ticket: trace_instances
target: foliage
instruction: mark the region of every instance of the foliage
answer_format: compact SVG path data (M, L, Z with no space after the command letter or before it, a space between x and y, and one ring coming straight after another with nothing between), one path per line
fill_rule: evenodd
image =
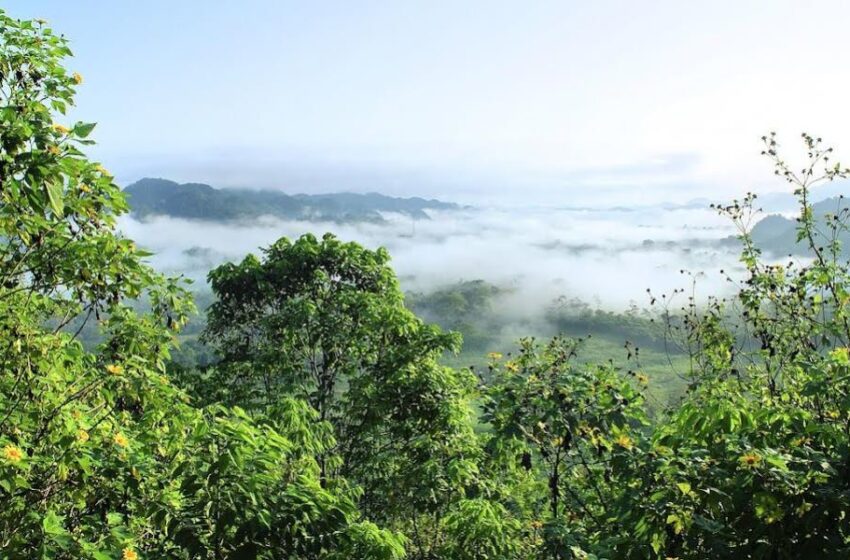
M795 238L808 258L781 264L765 260L752 233L754 195L718 209L739 227L745 276L734 296L697 305L693 296L673 312L674 298L660 297L662 327L636 311L621 315L561 308L551 318L565 329L592 322L612 336L639 332L647 343L678 343L687 391L660 414L647 418L645 374L580 361L582 339L521 340L516 354L492 353L476 387L473 372L441 366L437 359L459 347L459 338L417 318L406 306L385 250L373 251L329 236L279 240L262 254L210 272L214 296L204 337L217 352L218 362L193 365L191 353L172 361L175 338L194 306L178 279L163 278L144 263L146 255L113 227L128 205L109 173L82 153L94 124L59 124L83 78L64 69L68 45L42 22L16 21L0 12L0 411L0 549L4 558L342 559L707 558L846 558L850 552L850 267L842 255L848 211L820 214L809 201L812 185L849 176L817 138L803 135L808 161L800 172L780 158L774 134L763 138L777 175L792 184L800 206ZM467 283L432 297L414 295L407 305L467 323L487 309L494 291L481 283Z
M581 366L572 364L581 341L556 337L543 346L530 339L521 340L519 355L505 361L498 355L492 356L491 377L483 407L485 420L494 428L490 447L507 454L506 460L514 463L545 481L548 509L545 547L556 557L561 557L568 546L590 542L606 531L605 521L608 502L619 494L614 466L621 461L628 461L636 445L636 430L645 422L639 390L611 367Z
M163 522L168 524L172 542L194 558L208 557L215 558L245 557L256 558L323 558L332 553L348 549L381 551L375 557L400 558L404 547L398 537L371 524L360 522L355 502L356 493L341 481L335 485L322 485L319 478L319 468L313 457L334 443L328 425L316 424L316 412L302 401L286 398L265 417L253 420L242 410L214 406L197 414L189 425L192 435L185 459L175 472L172 498L181 506Z
M652 431L644 461L629 466L638 484L623 504L625 526L636 529L615 545L622 555L637 556L652 554L686 557L719 557L790 558L816 556L841 557L848 554L848 477L847 354L848 272L836 234L845 228L842 216L830 217L828 231L820 231L809 203L809 190L814 184L847 176L847 171L828 160L831 150L822 148L819 139L803 136L809 160L801 172L794 172L778 155L775 135L765 137L765 154L773 160L777 173L792 184L801 206L796 238L807 245L813 259L784 265L763 262L747 226L752 222L754 196L718 209L740 227L747 276L734 301L713 300L701 310L691 301L683 310L682 327L686 344L693 354L690 390L682 403Z
M443 521L448 537L445 545L441 553L441 557L463 560L480 560L494 558L521 558L527 556L522 556L521 525L519 521L511 518L507 510L500 504L481 499L473 499L460 501L446 516Z
M448 330L463 333L464 350L482 353L490 349L500 331L499 318L493 316L494 300L506 291L482 280L461 281L453 285L440 288L428 293L408 293L405 298L405 303L413 312L427 320L433 321Z
M283 401L258 420L225 408L196 409L187 404L188 396L171 384L165 368L175 336L193 305L177 282L161 277L144 264L145 254L114 232L115 217L127 210L125 199L107 171L81 153L94 126L81 122L68 127L52 121L55 114L64 115L82 78L64 71L60 61L70 53L66 43L42 22L16 21L0 12L0 303L0 499L0 551L8 558L141 558L227 558L250 554L258 558L320 558L337 551L358 550L366 557L399 558L403 553L402 538L361 520L354 499L356 493L343 482L323 487L311 450L332 447L331 429L315 422L315 413L303 402ZM93 317L99 322L98 343L86 349L76 338ZM140 314L134 299L146 300L148 311Z
M459 338L422 322L403 306L403 297L384 250L370 251L352 243L343 243L329 234L319 240L308 234L293 242L283 238L267 249L262 261L250 255L239 264L226 264L209 273L216 300L210 308L205 338L217 349L220 359L208 378L215 393L204 398L240 405L261 412L291 394L309 402L320 418L333 426L337 444L329 454L317 453L323 481L343 476L362 486L361 507L374 519L405 524L412 511L420 514L438 511L463 494L465 485L475 476L476 441L471 431L469 397L474 383L469 373L438 366L437 359L445 352L457 348Z
M634 345L665 351L670 348L666 345L663 327L654 322L654 317L649 312L640 310L634 305L624 313L617 313L600 309L593 309L586 303L574 298L570 299L561 296L547 312L547 320L553 324L557 332L577 337L584 337L590 335L621 341L627 340Z

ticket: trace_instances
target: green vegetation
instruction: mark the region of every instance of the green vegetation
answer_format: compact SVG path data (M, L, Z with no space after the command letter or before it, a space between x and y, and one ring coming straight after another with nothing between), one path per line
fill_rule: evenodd
M689 367L687 352L682 348L665 323L657 314L634 307L621 313L594 308L581 300L562 297L555 300L539 318L531 319L527 316L514 316L503 309L505 298L512 297L512 291L475 279L445 286L428 293L414 292L405 295L405 305L425 320L434 322L444 329L463 334L462 352L444 354L442 362L453 367L481 369L488 366L487 355L493 352L510 356L518 350L517 336L531 336L542 338L564 335L583 341L575 350L577 362L585 363L606 364L647 377L648 405L653 414L682 394L686 385L683 374Z
M482 280L462 282L436 290L430 293L408 293L405 297L405 305L417 315L427 321L438 323L442 328L463 334L464 349L477 355L481 355L492 349L492 345L500 341L500 323L498 317L494 316L494 300L506 291Z
M145 254L115 232L115 219L129 208L109 173L82 153L94 124L60 124L82 78L63 69L68 45L41 22L15 21L0 13L0 470L0 556L4 558L106 559L347 559L484 560L630 558L842 558L850 555L850 268L841 255L842 218L819 220L807 198L811 184L848 176L817 139L803 135L809 164L795 173L779 158L775 136L765 137L765 153L794 189L801 208L795 234L812 258L785 266L765 263L750 233L752 197L718 209L740 227L745 278L734 297L674 307L671 298L660 298L656 313L611 314L566 301L552 308L547 322L567 336L521 340L511 355L492 350L482 368L456 369L440 360L459 349L460 338L418 318L415 311L450 328L477 329L496 318L498 289L475 281L405 301L385 250L372 251L329 235L284 239L237 264L226 264L210 272L213 294L205 328L196 324L185 338L206 341L211 360L187 351L176 364L173 350L194 306L185 287L144 265ZM664 355L681 378L681 390L653 408L643 360ZM626 361L601 354L627 335ZM589 341L575 338L589 328L600 334ZM483 337L476 350L503 341Z
M125 199L107 171L80 152L95 125L80 122L66 127L52 119L65 113L82 78L63 69L59 61L70 54L67 44L39 22L17 22L0 13L0 177L2 181L0 277L0 337L3 341L0 412L0 551L8 558L150 558L301 557L401 557L403 538L362 519L357 509L357 490L342 483L323 484L316 458L331 445L331 434L316 421L315 412L301 401L283 400L263 415L249 416L238 408L192 407L186 394L172 384L164 372L175 330L180 328L192 306L182 288L142 265L143 252L114 232L114 218L127 210ZM88 351L63 326L80 316L99 321L101 342ZM151 311L140 315L130 303L144 295Z

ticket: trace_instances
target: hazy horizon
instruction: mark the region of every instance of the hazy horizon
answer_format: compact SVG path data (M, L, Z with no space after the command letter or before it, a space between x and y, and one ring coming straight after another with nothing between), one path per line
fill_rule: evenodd
M380 224L287 219L253 220L249 223L203 223L165 217L142 220L121 218L121 231L155 252L155 266L202 280L211 267L256 251L280 237L330 231L371 248L387 246L405 290L432 290L457 281L481 279L514 291L501 305L539 316L554 298L565 295L620 311L634 301L644 304L646 288L666 293L689 284L679 270L702 273L703 292L714 293L727 289L719 270L738 267L738 253L724 242L735 230L707 206L676 208L693 200L728 201L748 191L790 193L760 153L760 135L774 129L791 159L802 152L797 139L802 128L822 136L841 153L850 147L850 130L841 130L850 78L836 71L845 42L841 21L850 18L850 4L822 1L820 11L790 2L631 5L623 3L521 2L300 3L259 0L239 4L153 1L142 5L13 0L7 8L14 17L45 17L56 31L73 37L71 69L83 74L77 105L68 119L97 120L92 151L124 186L147 176L228 188L277 189L288 193L375 192L396 196L432 198L474 206L458 212L434 213L410 235L411 219L397 215Z
M71 67L85 77L72 118L98 122L94 152L124 185L146 175L232 187L276 188L290 192L370 191L468 201L473 199L528 200L554 205L615 197L625 204L687 200L700 197L729 198L748 190L782 190L759 155L759 136L774 128L793 154L802 129L822 136L839 151L850 149L850 132L841 129L849 111L842 97L850 81L840 69L850 5L837 1L686 4L669 1L637 5L616 2L509 2L313 3L279 2L102 4L92 1L11 0L5 7L13 17L45 17L54 29L73 38Z

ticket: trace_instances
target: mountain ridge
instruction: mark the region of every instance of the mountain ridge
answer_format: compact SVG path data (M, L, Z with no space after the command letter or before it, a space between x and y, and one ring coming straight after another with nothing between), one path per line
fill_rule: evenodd
M754 225L750 233L756 246L775 255L804 255L808 253L806 242L797 240L798 219L777 214L768 214ZM850 211L850 200L842 196L835 196L812 204L812 212L820 232L818 242L823 245L829 242L829 230L827 223L831 216L839 215L846 220ZM844 256L850 256L850 232L839 228L837 235Z
M345 192L317 194L289 194L275 190L219 189L203 183L181 183L161 178L143 178L124 188L133 216L143 218L158 215L208 221L229 222L269 216L279 218L315 221L352 222L384 222L383 213L398 213L416 220L429 220L428 210L457 210L462 207L454 203L418 197L393 197L374 192L366 193Z

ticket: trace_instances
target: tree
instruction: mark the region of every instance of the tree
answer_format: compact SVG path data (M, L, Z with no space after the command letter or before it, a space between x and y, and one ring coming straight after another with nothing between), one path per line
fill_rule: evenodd
M293 242L283 238L267 249L262 260L250 255L239 264L226 264L210 272L210 279L217 301L211 306L205 339L214 345L221 359L210 378L221 390L210 398L260 411L290 395L305 399L317 411L319 419L332 424L338 445L328 454L318 454L322 479L327 482L336 476L345 476L362 487L361 505L372 520L409 520L412 515L437 515L448 501L461 496L475 472L476 440L471 430L469 398L474 385L471 375L437 365L438 357L458 347L458 337L423 323L404 307L403 298L385 250L370 251L354 243L343 243L327 233L320 241L308 234ZM339 456L341 461L335 464L330 457Z
M114 230L115 217L127 210L125 199L109 173L82 152L95 125L81 122L68 126L53 121L65 113L82 78L66 71L60 63L71 54L66 42L41 22L13 20L0 11L0 349L0 551L8 558L81 558L134 560L147 553L152 558L230 558L251 553L253 558L322 558L357 550L367 557L396 560L405 554L401 537L360 520L352 492L342 481L323 489L312 453L334 445L329 425L320 423L304 403L286 400L261 419L223 408L197 409L187 403L189 397L170 382L165 369L176 333L193 307L179 281L160 276L142 262L147 255ZM81 328L94 319L99 323L100 344L88 351L77 339ZM148 303L149 312L136 311L140 297Z
M646 422L642 395L635 385L610 366L581 366L573 363L581 340L556 337L544 345L530 339L521 340L519 353L510 360L494 353L489 369L489 380L484 390L483 418L494 429L488 448L500 461L534 474L545 482L541 496L543 504L530 504L532 510L524 512L543 529L544 540L540 554L555 558L571 558L570 546L591 546L608 531L607 522L610 504L627 488L616 476L614 465L619 461L631 461L633 455L639 452L636 433Z
M161 435L166 423L164 409L178 394L160 377L171 339L170 326L178 326L191 306L175 282L164 279L142 264L143 253L113 232L114 217L127 209L122 196L108 172L80 152L95 125L79 122L68 127L53 121L54 116L64 114L82 77L66 72L59 62L71 53L64 39L53 34L43 22L15 21L0 11L0 240L0 337L3 347L0 398L0 498L5 503L0 522L0 548L15 557L60 554L96 556L106 550L133 547L134 535L147 531L144 521L131 529L129 519L135 509L151 498L133 475L140 447ZM104 340L97 353L85 353L73 334L62 331L72 318L79 316L103 319ZM122 299L139 297L144 292L153 304L148 316L135 316L122 303Z
M838 237L846 228L848 209L841 204L825 222L814 221L810 198L813 185L848 176L848 170L830 160L832 150L823 147L820 140L803 134L807 160L801 171L795 171L779 156L776 136L765 136L765 155L772 160L777 175L792 184L799 203L797 240L806 244L811 258L784 264L764 257L749 234L756 212L754 194L717 209L739 227L745 276L734 299L714 299L702 308L691 301L680 311L679 329L693 356L689 389L682 402L654 427L641 460L624 466L635 484L618 507L620 523L632 530L611 542L618 557L657 555L690 558L760 558L843 557L848 555L850 492L850 415L848 303L848 264L842 257Z
M186 442L185 458L172 473L170 491L165 497L179 502L179 507L161 520L170 528L163 546L186 551L191 558L324 559L355 550L375 559L396 560L404 557L404 541L402 537L361 520L356 504L357 492L340 478L322 486L315 456L334 444L329 424L317 422L316 413L303 401L287 397L262 416L251 418L243 410L214 406L193 415L189 426L194 436Z

